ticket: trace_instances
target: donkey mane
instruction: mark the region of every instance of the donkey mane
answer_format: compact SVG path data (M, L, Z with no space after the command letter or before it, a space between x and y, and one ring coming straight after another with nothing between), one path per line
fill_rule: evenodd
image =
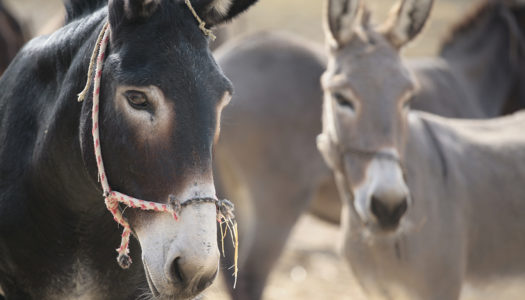
M67 24L79 18L91 13L95 11L106 4L107 4L107 0L66 0L64 3L66 11L66 24Z
M525 7L514 0L485 0L473 8L466 18L455 25L439 50L439 56L444 59L453 67L454 71L463 75L471 89L475 91L484 111L490 112L488 116L494 116L511 112L523 106L525 102L524 93L520 80L523 76L523 66L525 62ZM484 51L477 51L481 44ZM503 105L494 103L504 100ZM474 70L487 70L487 72L479 72ZM489 57L500 58L487 60Z
M459 20L456 24L452 26L448 33L443 40L440 48L442 53L444 49L455 46L456 42L461 40L464 35L468 34L472 31L476 30L480 23L484 21L487 16L494 13L499 13L497 9L499 7L508 6L512 11L512 5L506 3L509 1L500 1L484 0L471 7L463 19Z
M474 30L479 23L483 20L486 15L490 13L495 3L487 0L478 3L469 9L469 11L465 14L464 18L460 20L455 24L451 27L448 33L443 40L441 46L442 49L451 46L455 41L463 35L468 33L470 30Z

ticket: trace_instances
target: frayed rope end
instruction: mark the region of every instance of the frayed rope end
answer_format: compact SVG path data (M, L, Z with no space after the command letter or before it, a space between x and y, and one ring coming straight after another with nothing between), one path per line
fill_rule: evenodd
M224 200L220 200L216 203L217 207L217 220L219 223L221 234L221 244L222 248L223 256L225 256L224 251L224 238L229 230L232 242L234 249L234 266L233 264L234 271L232 275L234 278L233 289L235 289L237 284L238 274L238 253L239 249L238 230L237 223L235 219L234 210L234 204L226 199L222 199ZM223 222L227 226L223 232Z
M235 219L234 212L234 204L228 200L226 199L222 199L224 200L219 200L217 204L219 222L224 221L234 220Z
M84 90L80 93L78 95L77 102L83 102L85 100L87 93L89 90L90 89L86 89Z
M124 253L119 253L118 258L117 256L117 261L120 267L124 269L128 269L131 265L132 264L132 260L128 254Z

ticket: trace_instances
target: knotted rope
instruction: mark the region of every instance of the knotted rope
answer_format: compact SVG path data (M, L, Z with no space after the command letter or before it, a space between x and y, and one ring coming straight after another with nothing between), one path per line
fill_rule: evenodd
M123 216L118 204L121 203L129 207L136 208L143 210L152 210L158 212L166 212L171 214L177 222L178 221L182 208L199 203L212 203L216 205L217 211L217 218L221 231L223 256L224 254L224 240L226 233L223 233L223 224L224 222L231 233L233 245L235 250L234 262L234 271L233 275L235 278L234 289L236 283L238 271L237 263L238 259L238 233L234 213L234 205L226 199L220 200L213 198L194 198L181 202L173 196L169 197L168 204L164 204L141 200L110 189L102 158L100 141L99 126L99 108L100 84L104 59L109 41L110 27L106 21L97 39L93 52L91 56L86 85L83 90L78 96L79 103L85 99L93 81L92 126L92 134L98 173L98 179L101 185L106 206L113 216L114 220L124 228L121 237L121 242L120 247L116 250L118 253L117 261L122 268L127 269L131 265L132 261L129 255L129 241L132 230L128 222ZM203 29L204 23L196 16L197 20L201 24L200 28ZM191 11L196 15L188 0L187 4ZM214 35L210 32L203 30L204 34L209 35ZM93 77L93 70L95 74Z
M216 37L210 29L206 28L206 24L198 15L194 9L190 1L191 0L185 0L185 3L195 18L199 24L199 27L204 34L204 35L209 36L212 41L213 41L217 38Z

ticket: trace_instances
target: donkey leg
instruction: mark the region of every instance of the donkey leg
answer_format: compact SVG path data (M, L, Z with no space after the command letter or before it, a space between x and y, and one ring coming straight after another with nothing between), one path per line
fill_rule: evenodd
M254 226L249 234L251 242L247 251L242 251L242 247L246 247L240 242L241 252L245 256L240 258L242 262L239 269L239 275L236 288L232 290L233 284L233 277L227 274L226 277L232 298L236 300L254 300L261 299L268 277L276 262L279 258L292 229L302 212L306 210L310 197L310 193L307 189L282 191L282 190L267 187L264 190L254 194L254 209L256 213L254 217ZM231 256L225 266L232 265Z

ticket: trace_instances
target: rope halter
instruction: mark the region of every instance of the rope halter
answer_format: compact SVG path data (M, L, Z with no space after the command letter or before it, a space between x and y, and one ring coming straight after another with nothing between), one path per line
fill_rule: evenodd
M177 222L182 210L188 206L199 203L212 203L216 205L217 213L217 220L220 224L223 249L224 255L224 238L226 234L222 231L224 222L229 230L230 230L235 251L234 266L234 271L233 275L236 283L238 270L237 266L238 256L238 249L237 226L234 215L234 206L229 200L220 200L213 198L194 198L181 202L173 196L170 196L167 204L158 203L135 198L111 189L108 182L102 158L100 141L99 126L99 108L100 84L104 59L109 41L110 29L108 22L106 22L98 36L93 52L91 56L86 85L82 92L78 96L78 101L81 102L85 99L93 81L92 125L92 133L94 149L98 172L98 179L101 185L106 206L113 216L114 220L123 227L120 247L115 250L118 252L117 262L123 269L127 269L131 265L132 261L129 255L129 241L132 230L127 220L123 217L122 212L119 207L119 202L129 207L136 208L143 210L152 210L158 212L166 212L171 214ZM189 6L191 10L191 3Z

